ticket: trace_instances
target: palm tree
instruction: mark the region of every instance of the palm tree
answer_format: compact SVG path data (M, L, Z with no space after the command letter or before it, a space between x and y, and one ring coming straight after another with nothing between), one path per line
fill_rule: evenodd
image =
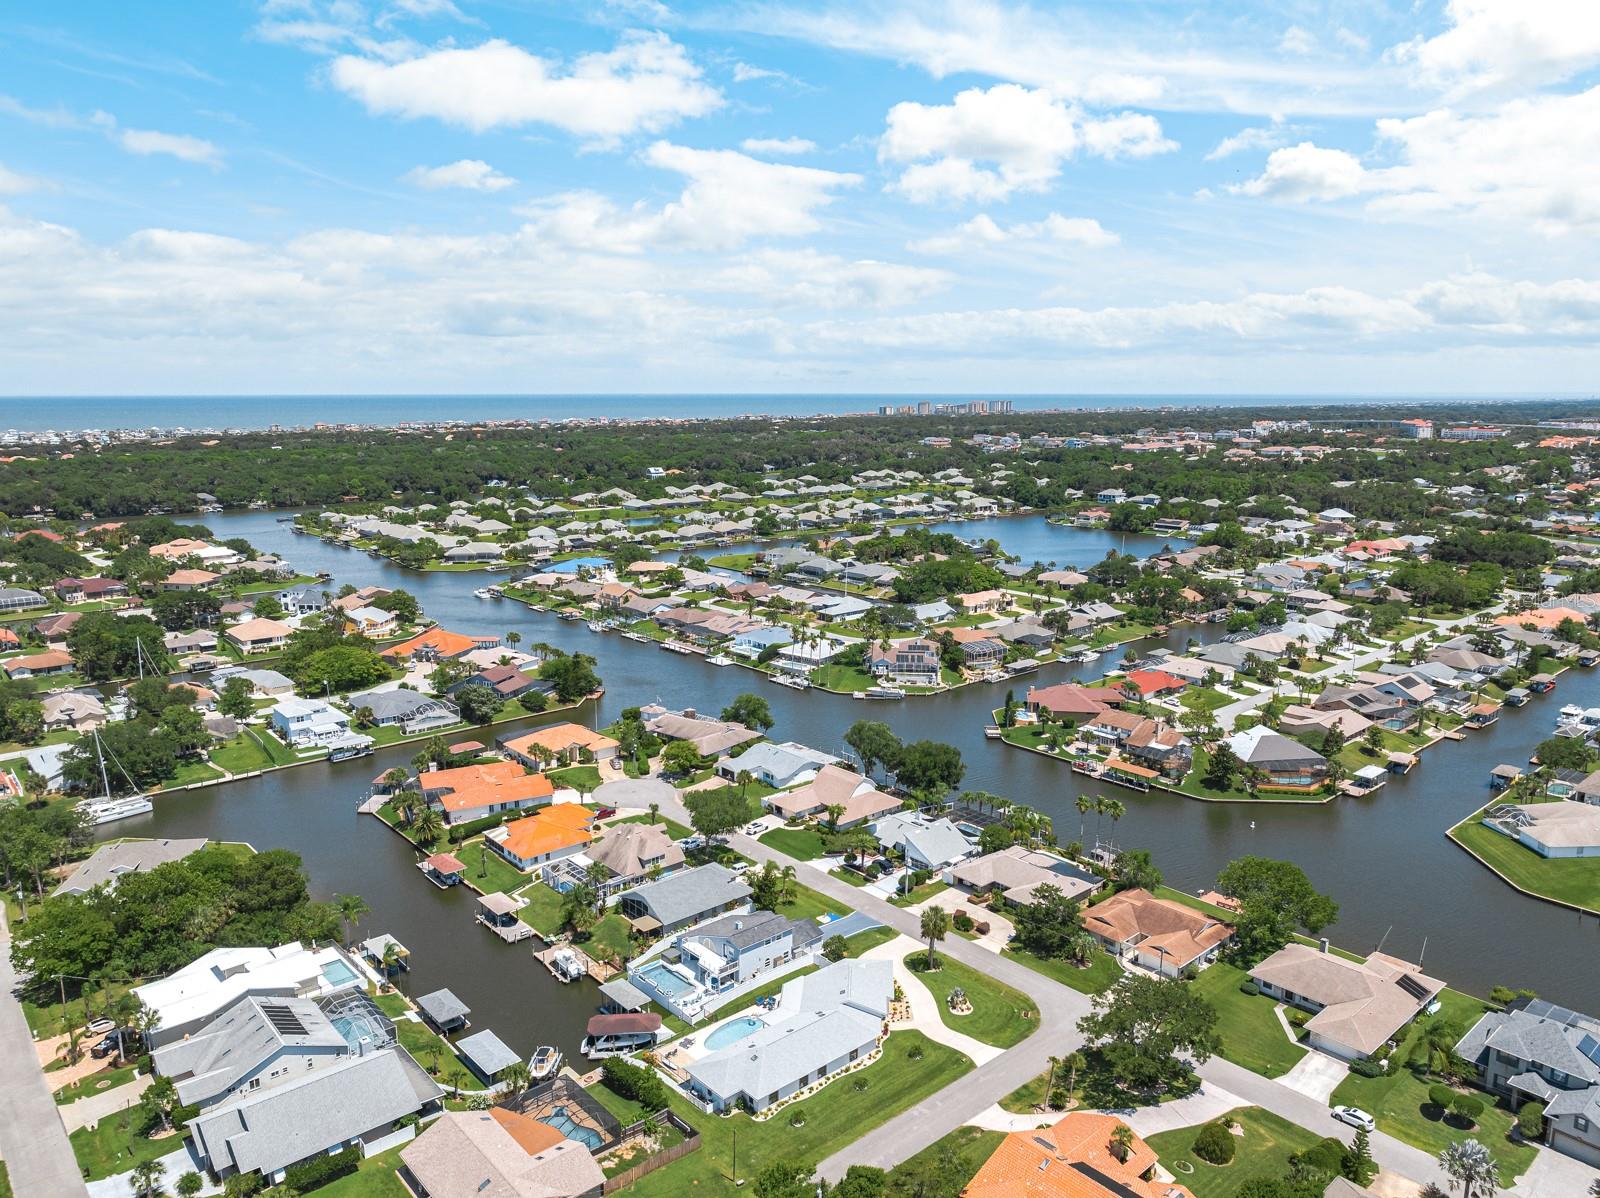
M1499 1188L1500 1179L1497 1165L1486 1147L1475 1139L1468 1139L1450 1144L1439 1155L1439 1165L1451 1179L1453 1190L1457 1184L1462 1187L1462 1198L1474 1198L1475 1194L1487 1198Z
M1049 1067L1047 1075L1047 1082L1044 1093L1044 1109L1050 1110L1050 1097L1054 1088L1054 1079L1056 1070L1062 1063L1061 1059L1055 1056L1048 1056L1048 1063Z
M394 809L401 819L403 824L408 828L412 826L421 802L421 796L411 791L403 791L393 799Z
M750 783L754 781L754 775L748 770L740 770L737 775L736 780L741 798L746 797L747 790Z
M401 962L401 954L399 946L391 939L384 946L380 963L383 976L387 982L395 976Z
M928 945L927 966L931 970L936 967L935 945L948 934L950 923L949 913L942 907L935 905L928 907L921 913L920 928L921 935Z
M845 808L842 804L835 803L826 805L825 810L827 815L828 829L830 833L838 830L838 821L843 815Z
M1080 841L1085 839L1085 817L1088 812L1096 809L1096 801L1094 797L1084 794L1078 794L1075 804L1080 814Z
M358 894L335 894L334 901L345 930L344 942L348 945L362 917L371 911L370 905Z
M429 846L434 845L445 831L444 819L438 810L430 806L421 809L412 826L413 834L420 843Z
M657 802L652 802L648 804L649 818L649 822L652 826L658 822L660 813L660 804Z
M130 1183L134 1193L142 1198L154 1198L164 1192L161 1181L166 1171L165 1165L159 1160L147 1160L136 1165L131 1172Z
M1068 1102L1071 1103L1074 1097L1076 1089L1076 1079L1077 1073L1087 1066L1086 1056L1081 1052L1075 1051L1066 1056L1066 1063L1069 1069L1069 1082L1067 1090Z
M503 638L504 642L513 648L521 642L523 636L518 632L513 630L507 632Z
M1132 1129L1123 1123L1119 1123L1112 1133L1111 1140L1111 1150L1118 1160L1125 1163L1130 1157L1135 1137Z
M1105 797L1101 802L1101 811L1112 820L1114 826L1126 813L1126 806L1122 801L1113 797Z
M528 1089L532 1081L531 1073L527 1065L519 1060L502 1070L498 1076L503 1096L512 1097Z

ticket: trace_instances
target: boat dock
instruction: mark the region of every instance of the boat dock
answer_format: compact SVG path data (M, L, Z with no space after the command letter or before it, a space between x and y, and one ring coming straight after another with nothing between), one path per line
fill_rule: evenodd
M557 957L563 958L569 961L575 958L585 974L597 982L605 982L613 976L615 971L595 961L580 949L568 943L557 943L533 952L533 957L546 967L557 980L565 983L577 979L564 973L558 964Z
M507 943L514 944L535 935L534 928L517 918L516 913L521 905L514 897L501 893L489 893L478 896L475 912L476 921L488 928Z

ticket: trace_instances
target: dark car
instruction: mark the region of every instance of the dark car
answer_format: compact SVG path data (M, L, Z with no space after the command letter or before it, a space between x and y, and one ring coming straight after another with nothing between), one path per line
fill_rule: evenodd
M93 1045L90 1050L90 1055L96 1059L102 1059L117 1053L119 1049L119 1038L117 1032L112 1032Z
M599 807L595 813L595 817L599 819L605 819L613 817L618 813L616 807Z

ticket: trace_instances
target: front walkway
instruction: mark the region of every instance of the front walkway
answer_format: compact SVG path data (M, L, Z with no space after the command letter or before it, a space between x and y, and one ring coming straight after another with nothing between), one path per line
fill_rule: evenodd
M901 935L864 953L862 960L888 960L893 964L894 977L909 1005L912 1017L910 1026L936 1042L952 1048L966 1055L977 1065L982 1065L1001 1055L1003 1050L973 1038L946 1025L941 1017L937 999L922 981L905 966L904 958L920 946L905 935Z
M134 1106L151 1083L152 1077L146 1074L122 1085L99 1092L90 1094L60 1108L61 1117L67 1133L95 1124L104 1118Z

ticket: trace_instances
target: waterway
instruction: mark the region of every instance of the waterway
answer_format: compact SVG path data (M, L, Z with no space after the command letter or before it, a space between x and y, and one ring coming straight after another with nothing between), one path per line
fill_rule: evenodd
M1150 848L1170 884L1192 891L1207 887L1230 860L1249 853L1296 860L1342 907L1331 937L1353 950L1383 949L1413 959L1457 987L1480 993L1497 983L1529 987L1558 1002L1591 1006L1600 977L1600 921L1519 895L1447 839L1444 831L1486 801L1489 770L1499 762L1521 763L1550 731L1559 704L1600 705L1600 672L1574 670L1562 675L1556 694L1504 712L1493 728L1429 750L1409 777L1396 778L1371 797L1314 805L1207 804L1175 796L1109 788L1128 808L1124 819L1101 830L1124 846ZM506 946L472 923L472 895L432 888L415 869L409 845L375 819L354 814L372 778L415 752L403 746L340 765L317 764L159 799L154 814L104 829L106 835L204 836L293 849L303 857L316 896L358 892L373 906L362 933L393 932L413 951L414 968L405 986L414 995L447 985L473 1007L474 1028L491 1028L524 1056L545 1042L573 1054L598 997L591 982L561 988L531 957L528 945ZM815 691L795 692L761 682L752 673L604 635L509 601L480 601L472 592L498 576L478 573L414 573L354 550L295 534L271 512L208 515L204 520L218 537L242 536L309 572L330 571L335 582L406 587L442 625L467 632L518 630L526 643L543 642L595 656L607 693L572 718L604 725L624 707L651 701L714 712L746 689L765 695L778 721L773 735L839 753L847 726L867 716L887 722L906 740L932 738L958 745L968 766L963 786L998 793L1050 813L1064 842L1080 835L1075 796L1096 786L1059 763L983 738L982 729L1005 689L984 685L899 703L861 703ZM1087 565L1112 547L1101 533L1048 526L1040 517L995 521L1007 549L1038 560ZM1053 664L1031 678L1040 686L1105 667ZM1220 636L1220 626L1178 627L1168 641L1175 647ZM963 536L988 536L982 522L952 525Z

